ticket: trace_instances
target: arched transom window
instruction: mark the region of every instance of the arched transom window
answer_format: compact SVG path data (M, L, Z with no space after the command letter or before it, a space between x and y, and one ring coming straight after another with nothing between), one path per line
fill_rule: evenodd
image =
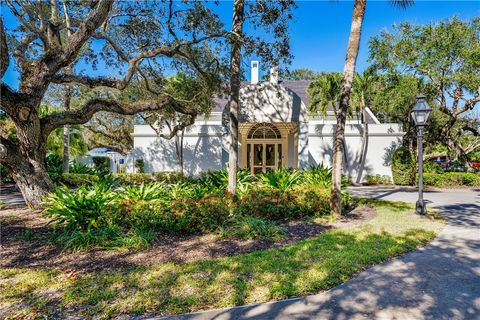
M274 125L270 123L258 123L253 126L249 131L247 137L249 139L281 139L281 134L278 128Z

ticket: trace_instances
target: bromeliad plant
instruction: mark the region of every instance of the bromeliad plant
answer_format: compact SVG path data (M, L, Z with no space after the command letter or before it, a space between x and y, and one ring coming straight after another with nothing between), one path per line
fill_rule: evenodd
M45 210L47 217L52 218L52 222L56 226L63 226L70 231L84 231L89 232L107 223L108 218L107 211L116 199L116 193L111 190L115 184L115 180L108 176L91 186L82 185L75 190L70 189L66 186L57 187L54 193L49 196L47 200L49 205Z
M328 188L331 186L332 174L332 169L323 165L323 163L317 166L313 165L309 165L302 173L302 182L307 185L312 185L319 186L324 188Z
M118 196L120 200L135 202L142 201L154 201L165 200L167 197L167 189L164 184L156 183L143 183L138 186L132 185L121 187L118 191Z
M260 177L260 184L262 187L266 187L279 190L283 192L291 188L297 184L301 182L301 174L298 170L284 169L275 170L263 173Z

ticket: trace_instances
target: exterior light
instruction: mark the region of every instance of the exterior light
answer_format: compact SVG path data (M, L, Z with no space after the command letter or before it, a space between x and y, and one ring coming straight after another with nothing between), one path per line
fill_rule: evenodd
M411 112L411 116L413 119L417 127L424 126L427 120L432 109L429 106L426 101L426 97L422 94L421 94L416 97L417 101L414 107Z
M411 116L417 127L418 135L417 134L418 144L418 169L419 173L418 186L418 194L419 192L418 200L416 203L416 213L420 215L426 215L426 209L425 204L423 198L423 129L425 125L431 110L429 106L426 101L426 97L422 94L417 96L417 101L414 107L411 112Z

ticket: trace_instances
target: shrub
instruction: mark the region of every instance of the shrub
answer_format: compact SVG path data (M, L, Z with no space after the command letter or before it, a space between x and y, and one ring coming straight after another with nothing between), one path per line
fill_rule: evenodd
M55 181L59 180L61 178L63 171L63 163L62 158L58 155L54 153L48 153L45 158L45 164L47 172L51 179Z
M0 163L0 181L3 183L13 183L14 181L8 170L3 166Z
M98 182L99 180L98 176L90 174L72 173L65 173L67 174L63 174L60 181L68 186L73 187L84 185L92 185Z
M145 171L145 164L143 159L136 159L135 161L135 165L136 173L144 173Z
M322 162L319 166L309 165L302 173L302 181L304 184L322 186L320 187L328 188L331 186L332 176L332 169L323 165Z
M393 153L391 169L392 169L393 182L398 185L412 185L414 181L415 176L416 168L413 157L408 149L404 147L400 147Z
M467 186L480 186L480 175L475 173L455 172L446 172L441 174L429 173L424 173L424 184L426 185L438 187L444 187Z
M221 228L220 233L223 237L240 239L245 240L257 240L278 241L284 238L285 234L284 230L273 222L255 217L247 216L234 219L226 228Z
M198 201L190 198L178 198L171 201L171 206L150 201L141 201L133 205L128 215L124 215L125 222L130 225L145 229L149 228L163 231L189 233L189 234L215 231L221 226L225 224L230 215L229 210L232 203L232 197L226 194L220 196L214 195L207 195Z
M423 165L423 169L424 173L428 173L435 174L443 173L442 166L436 162L432 161L424 161Z
M141 184L154 182L154 177L149 173L116 173L112 176L119 180L119 183L123 185L130 185L128 184L137 185L141 185Z
M230 207L232 204L232 196L227 193L220 195L207 195L197 201L191 198L174 200L172 206L174 213L174 224L168 228L177 231L183 231L188 233L205 232L210 232L215 231L226 222L230 215Z
M189 178L182 173L181 172L169 171L164 171L162 172L157 172L153 174L156 181L159 182L163 182L169 184L180 182L183 182L190 181L190 178Z
M57 187L54 193L47 198L48 205L45 210L47 217L52 218L53 223L57 226L63 226L70 231L75 231L89 232L93 229L96 229L108 223L107 210L114 200L116 195L111 188L115 182L108 176L91 187L83 185L74 191L65 186Z
M279 189L263 188L259 188L241 197L236 203L235 211L237 215L246 216L254 216L270 220L279 221L305 217L310 216L326 214L329 210L328 200L329 194L328 190L316 187L299 187L294 190L287 190L283 191Z
M109 174L110 170L110 158L105 156L96 156L91 158L94 164L97 174L102 177Z
M391 178L387 175L382 175L379 174L375 175L367 175L367 185L387 185L392 184Z
M283 169L274 170L266 172L260 175L259 179L260 181L260 185L264 187L272 188L277 189L284 192L297 184L301 182L301 173L296 170Z
M85 164L77 163L73 163L73 164L69 166L69 173L78 174L84 174L95 175L96 173L95 169Z

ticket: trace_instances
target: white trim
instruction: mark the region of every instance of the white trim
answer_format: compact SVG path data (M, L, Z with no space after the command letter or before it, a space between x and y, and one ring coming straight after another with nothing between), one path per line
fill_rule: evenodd
M368 136L371 137L384 137L397 136L402 137L407 133L403 132L396 132L394 133L369 133ZM332 137L336 134L332 133L326 133L322 134L314 133L309 133L308 136L311 137ZM346 138L347 137L360 137L363 135L356 133L345 133Z
M377 117L376 117L370 109L369 107L365 107L366 112L368 113L370 117L374 120L376 124L381 124ZM364 120L365 122L365 119Z

